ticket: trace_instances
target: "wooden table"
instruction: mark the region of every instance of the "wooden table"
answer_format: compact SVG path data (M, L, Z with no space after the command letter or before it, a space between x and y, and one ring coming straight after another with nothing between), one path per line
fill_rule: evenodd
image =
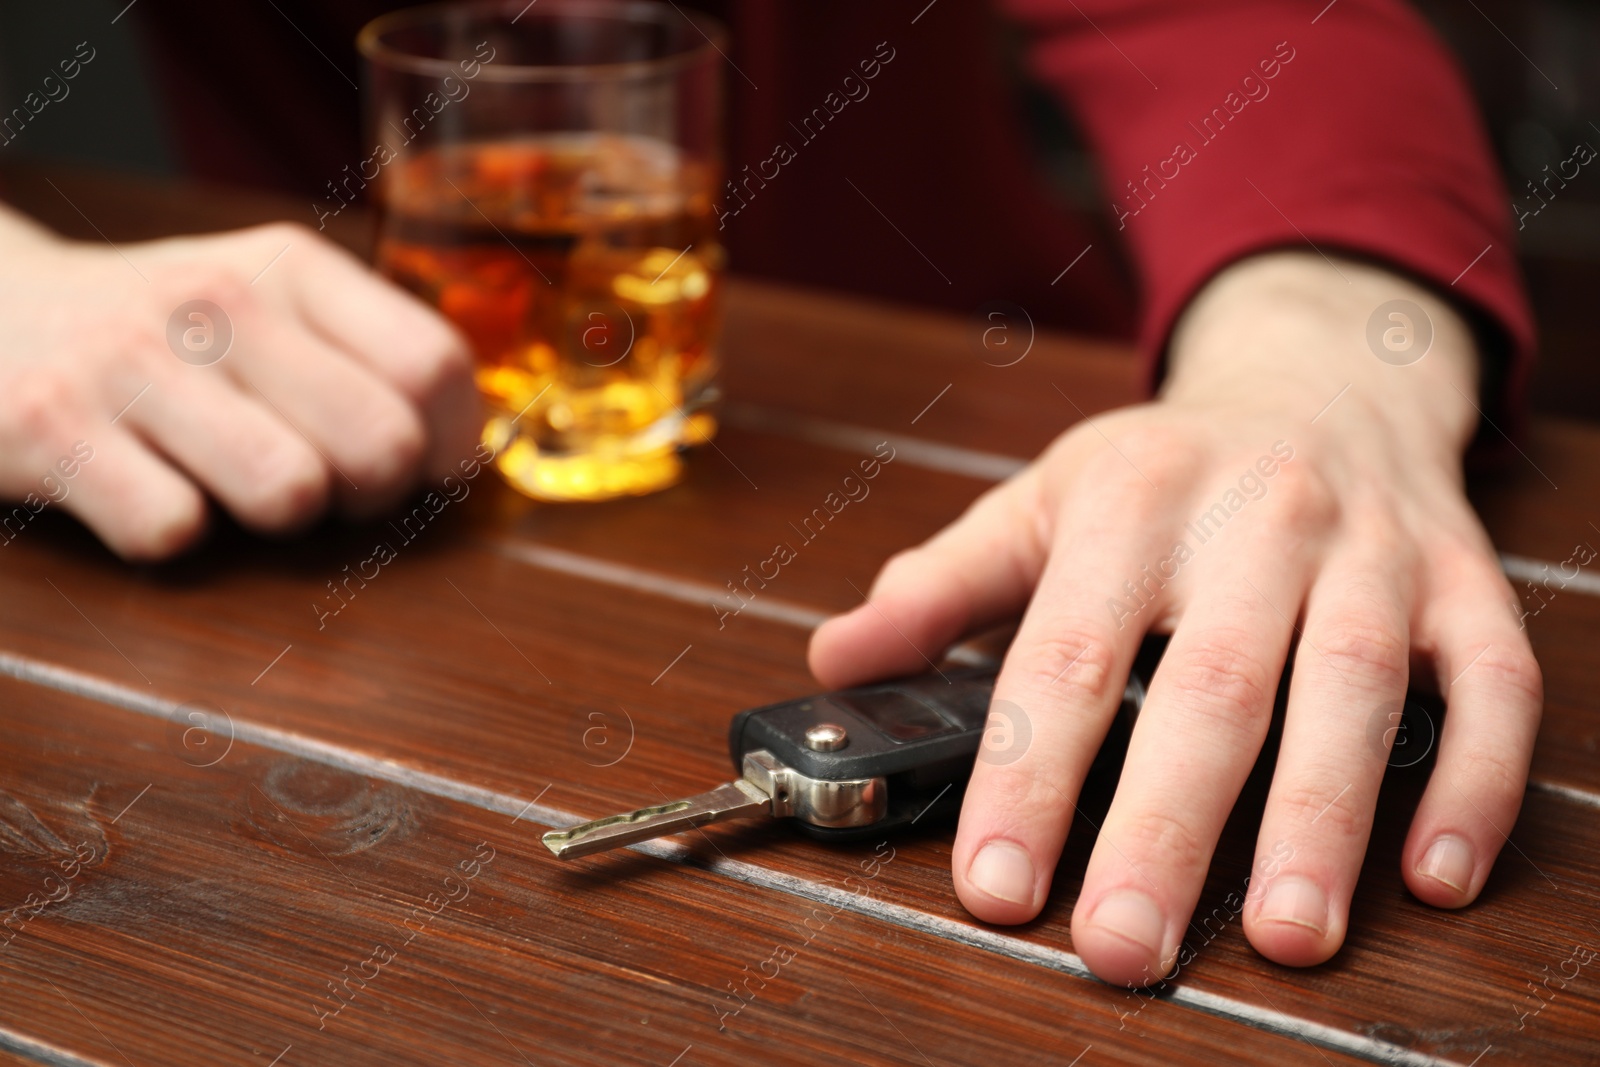
M544 828L697 791L730 776L722 739L731 711L808 691L803 646L815 620L851 604L887 554L932 532L1077 416L1052 383L1089 413L1135 397L1132 361L1116 348L1041 333L1025 361L1004 369L983 364L969 321L745 281L733 286L727 336L728 417L716 449L696 453L684 484L653 497L598 506L538 506L483 476L320 626L314 608L389 528L329 526L292 543L263 543L223 530L205 550L165 567L125 567L72 523L47 513L0 551L0 894L13 919L0 955L0 1062L63 1064L501 1063L690 1065L715 1063L1580 1064L1600 1062L1600 963L1574 964L1600 947L1600 772L1598 768L1600 584L1587 569L1529 621L1550 699L1524 813L1480 902L1461 912L1432 911L1406 895L1397 870L1404 829L1431 761L1390 772L1346 947L1325 967L1296 971L1263 961L1229 921L1158 997L1095 982L1073 953L1067 924L1094 832L1076 827L1043 918L1023 928L989 928L968 918L950 891L948 827L892 842L893 851L817 845L777 825L731 825L577 863L556 863L536 840ZM1476 501L1517 575L1600 538L1600 431L1546 419L1523 446L1529 460L1476 487ZM302 207L265 198L64 174L9 171L6 195L67 231L117 240L297 215ZM883 439L898 449L866 500L848 507L725 629L710 604ZM1264 787L1258 773L1224 837L1199 912L1206 915L1245 880ZM1112 782L1092 782L1086 810L1106 804Z

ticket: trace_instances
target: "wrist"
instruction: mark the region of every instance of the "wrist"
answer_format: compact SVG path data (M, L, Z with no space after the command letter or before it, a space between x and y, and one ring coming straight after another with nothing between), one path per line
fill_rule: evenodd
M1272 252L1239 261L1218 274L1197 294L1174 328L1162 400L1176 404L1231 409L1271 406L1279 410L1305 410L1308 421L1333 400L1386 422L1411 444L1455 465L1476 429L1479 358L1471 327L1452 305L1425 286L1381 266L1335 257L1331 262L1314 253Z

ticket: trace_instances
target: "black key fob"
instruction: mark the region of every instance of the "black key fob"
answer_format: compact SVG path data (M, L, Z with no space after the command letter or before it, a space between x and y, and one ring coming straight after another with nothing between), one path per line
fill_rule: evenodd
M888 799L881 817L863 826L825 826L800 818L792 820L806 834L828 840L847 840L874 836L899 827L947 822L958 812L966 781L977 757L1005 763L1020 757L1032 739L1032 726L1022 708L1003 704L991 709L996 668L970 668L914 677L806 697L739 712L730 723L729 746L735 768L744 766L747 755L764 750L803 781L838 782L883 779ZM1142 705L1146 687L1167 641L1164 637L1147 640L1129 677L1119 723L1124 733Z

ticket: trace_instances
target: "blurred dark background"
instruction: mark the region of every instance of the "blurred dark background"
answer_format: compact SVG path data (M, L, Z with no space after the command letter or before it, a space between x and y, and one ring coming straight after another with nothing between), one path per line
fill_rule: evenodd
M1089 333L1120 334L1132 326L1126 281L1093 165L1054 100L1024 77L1020 34L975 0L947 0L941 21L925 21L919 48L904 47L874 88L882 102L813 159L803 160L785 200L837 220L827 258L795 255L796 233L807 225L776 202L757 205L728 235L736 270L971 311L988 298L1015 298L1052 324ZM354 31L316 5L248 0L246 17L231 9L222 25L243 40L210 40L205 5L193 5L193 32L186 47L163 46L151 29L191 15L175 0L60 0L47 4L0 4L0 111L9 111L86 38L95 57L70 84L70 94L0 150L0 165L63 164L264 187L314 200L341 158L355 159L357 95L344 76L360 77L352 46L319 56L304 33L349 41ZM1600 420L1600 370L1592 311L1600 294L1600 162L1584 167L1545 205L1529 189L1585 143L1600 151L1600 7L1591 0L1414 0L1461 60L1486 118L1511 190L1506 212L1527 211L1517 236L1543 339L1531 400L1537 410ZM1051 249L1051 260L984 263L939 285L912 261L904 271L887 271L852 245L870 243L881 257L882 222L830 173L830 159L909 154L928 176L926 190L899 191L910 211L943 213L952 232L972 223L963 199L983 195L971 176L976 169L1025 172L1029 193L1014 206L988 207L1002 247L1008 227ZM764 17L755 4L702 0L684 5L709 9L732 24L734 62L805 66L790 100L746 92L739 75L730 70L730 171L767 153L740 141L758 106L803 114L881 38L865 5L782 56L746 57L739 49L741 22ZM247 63L265 34L274 38L262 51L264 103L289 117L250 150L229 140L231 101L210 99L207 65ZM1104 252L1074 269L1075 288L1044 283L1088 241ZM940 234L918 234L934 260L940 259ZM871 189L873 170L864 162L858 176ZM287 54L299 60L286 68L271 56Z

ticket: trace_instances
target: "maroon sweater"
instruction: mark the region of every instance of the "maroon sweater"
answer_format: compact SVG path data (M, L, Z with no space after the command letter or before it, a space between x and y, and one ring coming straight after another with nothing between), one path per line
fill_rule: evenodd
M1513 367L1498 399L1519 396L1533 345L1531 317L1514 260L1508 201L1463 79L1426 25L1396 0L1152 0L998 0L998 12L973 0L862 3L845 0L699 0L732 27L728 172L759 167L780 140L796 146L797 156L726 222L734 264L742 271L969 310L1000 297L1019 303L1044 322L1097 332L1137 332L1154 371L1175 318L1204 281L1232 260L1265 249L1310 247L1383 261L1456 298ZM364 20L401 5L387 0L289 0L243 5L164 0L134 7L155 48L185 162L200 177L286 189L306 197L308 224L328 182L359 157L360 67L351 42ZM1029 71L1069 112L1098 158L1105 204L1098 218L1070 211L1044 186L1030 157L1000 58L1005 33L1024 32ZM894 56L815 137L800 143L793 127L872 56Z

